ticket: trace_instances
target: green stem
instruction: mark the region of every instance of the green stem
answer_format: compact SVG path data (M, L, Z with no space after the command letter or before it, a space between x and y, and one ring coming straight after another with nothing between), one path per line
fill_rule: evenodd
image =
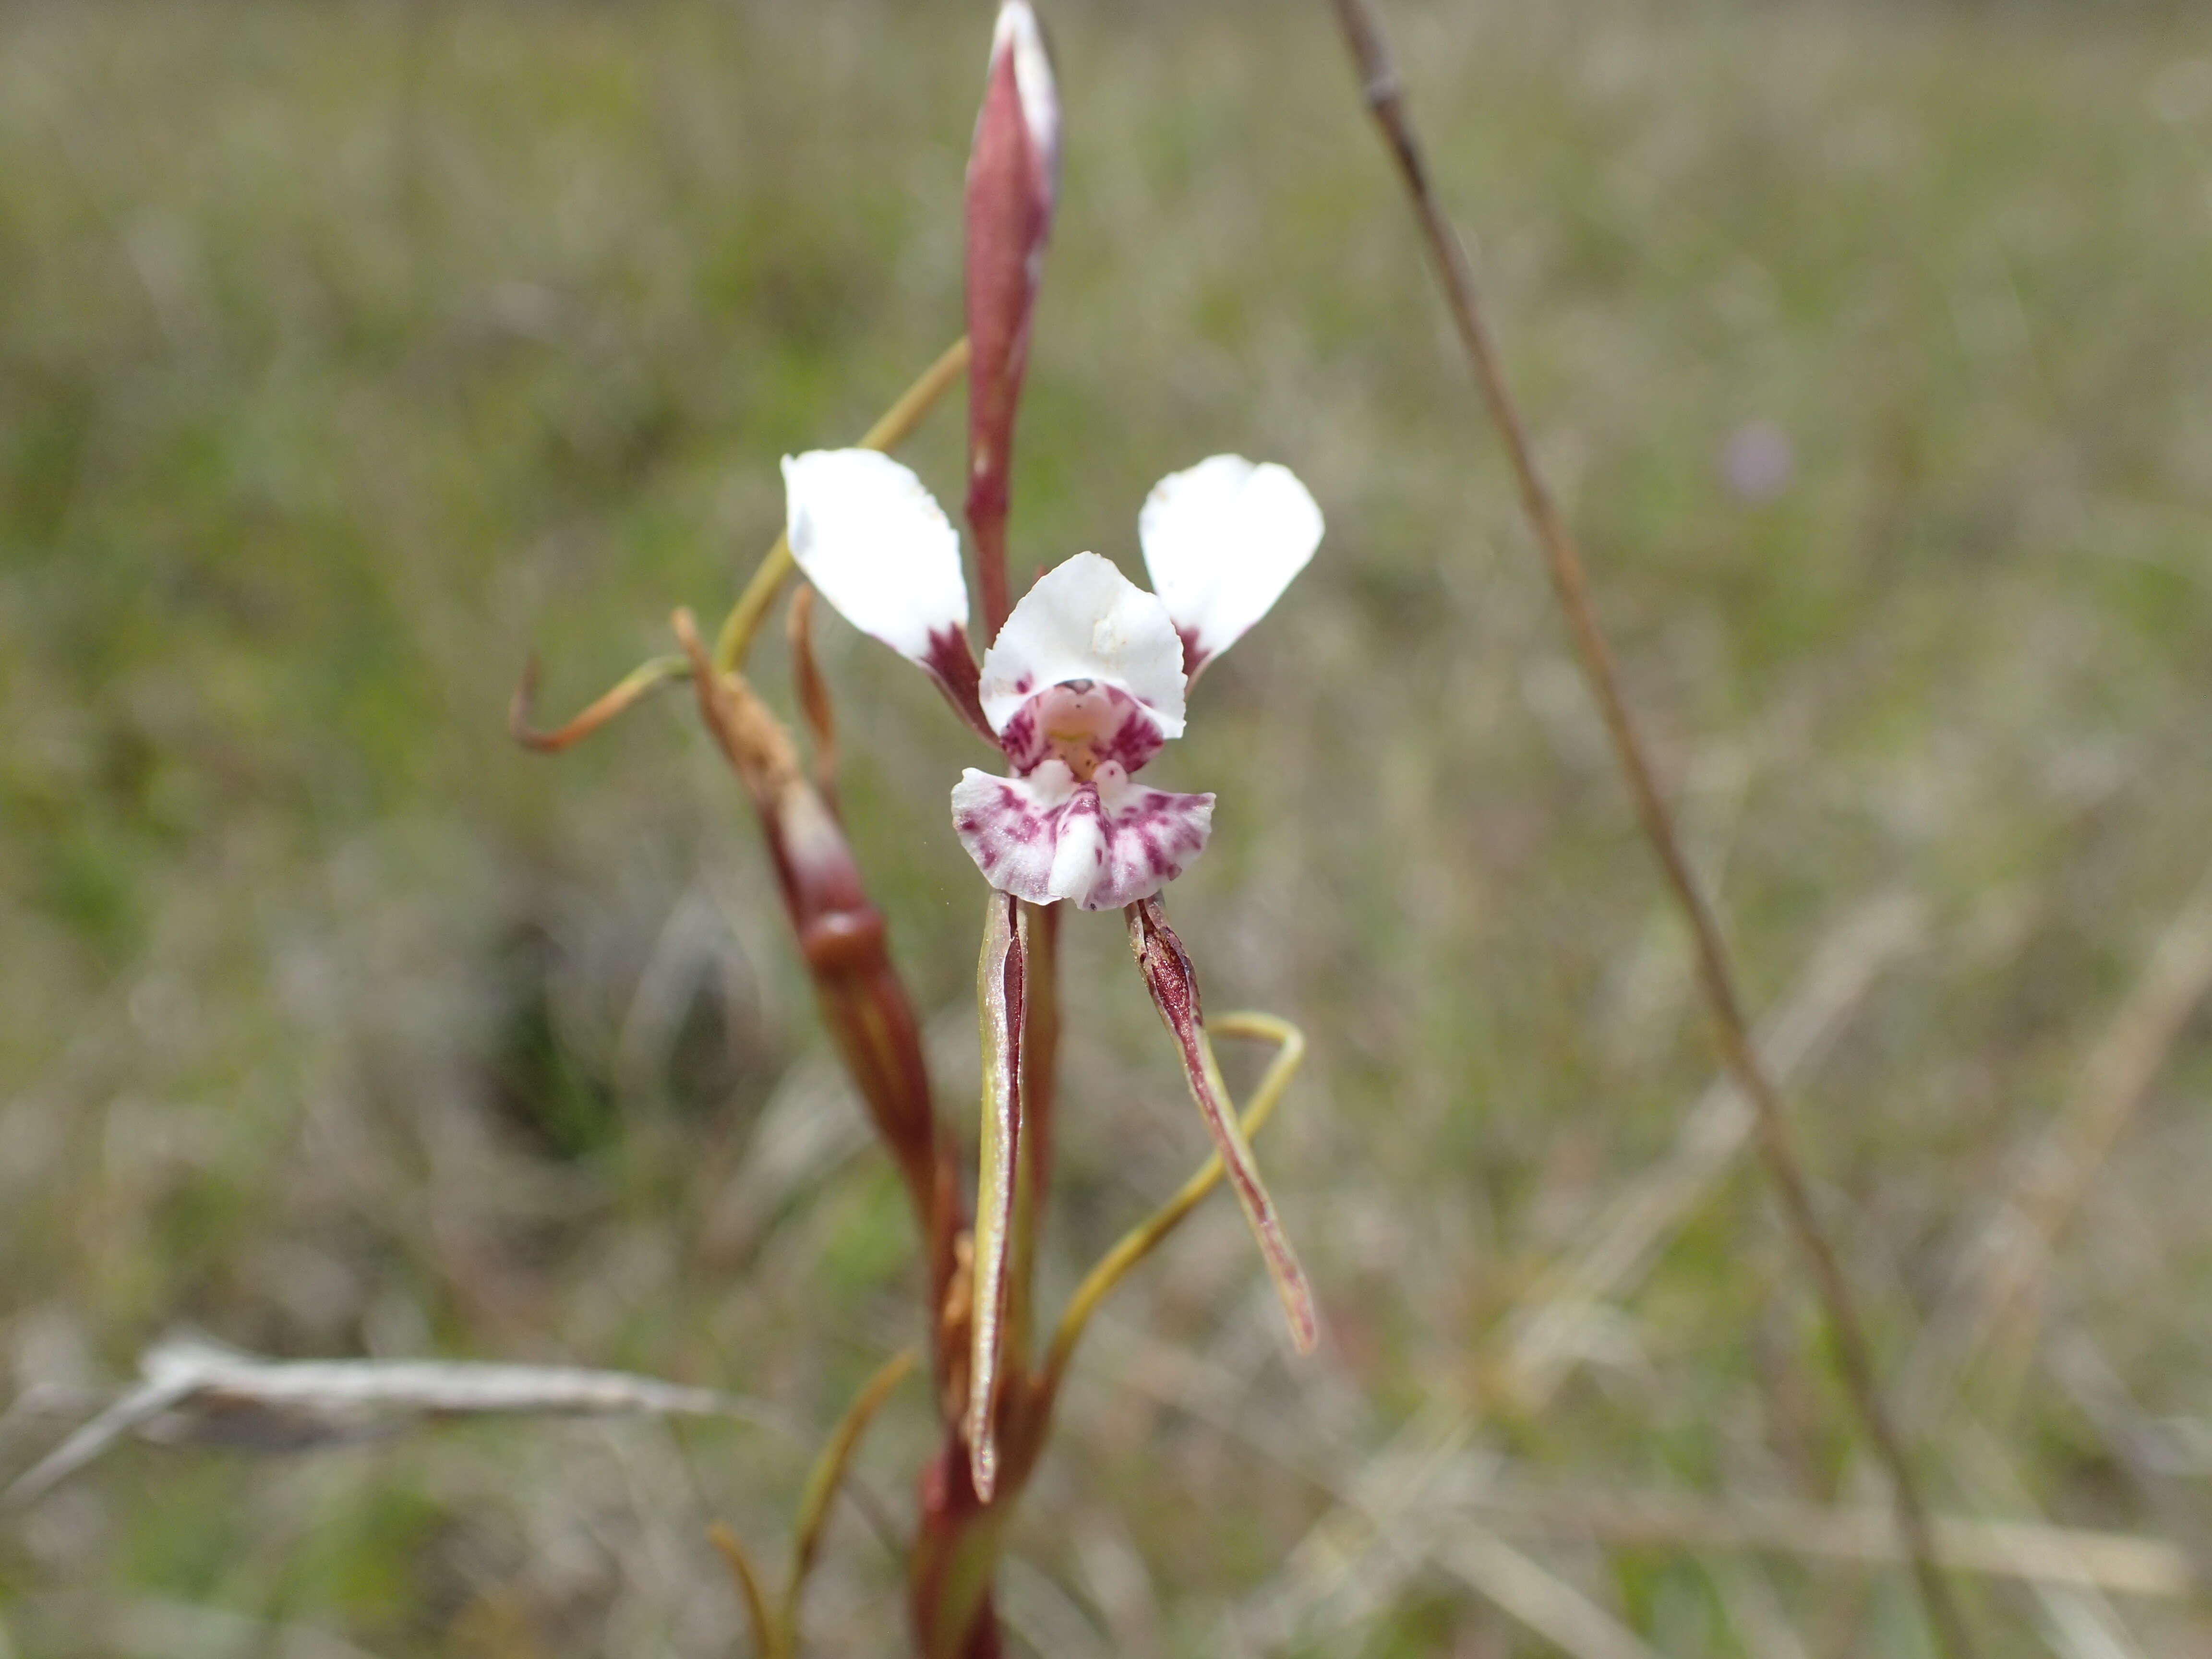
M760 562L718 633L712 657L716 672L726 673L739 667L793 563L787 537L781 534ZM944 352L864 435L856 447L886 452L905 440L939 399L967 372L969 346L964 336Z
M1036 1384L1033 1399L1041 1433L1072 1357L1096 1309L1133 1269L1153 1252L1222 1181L1225 1168L1218 1152L1210 1158L1159 1210L1121 1238L1091 1270L1072 1297L1060 1321ZM1220 1036L1275 1042L1279 1048L1241 1118L1241 1129L1248 1139L1267 1123L1304 1059L1306 1042L1298 1027L1278 1017L1261 1012L1237 1012L1217 1016L1209 1024Z

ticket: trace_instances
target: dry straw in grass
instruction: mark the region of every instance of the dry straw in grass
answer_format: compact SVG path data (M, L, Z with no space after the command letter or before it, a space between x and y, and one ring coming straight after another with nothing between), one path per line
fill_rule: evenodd
M1504 447L1525 512L1566 619L1644 835L1692 935L1699 982L1726 1066L1752 1106L1759 1150L1789 1227L1826 1311L1841 1375L1869 1442L1891 1481L1897 1517L1930 1626L1952 1659L1967 1659L1974 1645L1940 1568L1917 1475L1880 1384L1856 1299L1814 1205L1778 1088L1755 1048L1727 943L1692 870L1591 599L1586 568L1539 465L1488 325L1466 247L1436 195L1379 17L1369 0L1334 0L1366 101L1397 166L1487 410Z

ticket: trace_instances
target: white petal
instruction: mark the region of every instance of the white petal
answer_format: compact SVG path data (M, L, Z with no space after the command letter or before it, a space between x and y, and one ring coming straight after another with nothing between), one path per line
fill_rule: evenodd
M1224 454L1164 478L1151 493L1139 515L1139 535L1148 572L1178 629L1190 641L1189 669L1227 648L1267 611L1312 556L1323 533L1322 515L1310 492L1290 470L1273 463L1255 465L1241 456Z
M883 453L862 449L813 452L784 459L789 545L797 564L825 599L857 628L919 662L928 663L933 635L965 630L968 599L957 531L913 471Z
M1087 911L1115 908L1151 896L1194 861L1208 839L1214 796L1169 793L1132 784L1115 763L1101 767L1095 784L1078 784L1063 762L1050 758L1024 779L1006 779L969 768L951 794L955 826L963 843L993 887L1042 905L1068 898Z
M1051 686L1070 680L1090 679L1125 691L1147 711L1164 739L1179 737L1183 730L1184 684L1182 644L1167 611L1157 597L1133 585L1103 557L1085 551L1044 574L1016 605L984 659L980 690L982 709L994 732L1003 733L1008 722L1030 698Z

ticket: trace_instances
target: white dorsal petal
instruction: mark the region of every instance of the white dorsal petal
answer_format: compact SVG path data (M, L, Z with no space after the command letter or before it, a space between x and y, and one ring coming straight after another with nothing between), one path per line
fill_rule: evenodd
M787 539L795 562L823 598L854 626L916 661L927 662L932 635L965 629L968 599L957 530L911 470L878 452L856 449L812 452L784 459Z
M980 689L982 710L994 732L1003 733L1007 723L1031 696L1066 681L1088 679L1120 688L1146 708L1166 738L1178 738L1183 730L1184 684L1182 643L1161 599L1129 582L1109 560L1086 551L1072 557L1041 578L1018 603L983 660Z
M1310 491L1287 468L1224 453L1164 478L1152 491L1139 515L1139 538L1152 580L1177 628L1194 639L1191 666L1224 650L1266 613L1312 556L1323 533L1323 518Z

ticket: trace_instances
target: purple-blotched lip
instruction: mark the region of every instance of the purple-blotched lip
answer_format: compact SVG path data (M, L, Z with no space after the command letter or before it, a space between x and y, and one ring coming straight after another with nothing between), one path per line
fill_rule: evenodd
M1091 696L1104 696L1117 714L1110 735L1091 745L1099 763L1115 762L1127 772L1136 773L1155 756L1165 743L1154 717L1141 703L1118 687L1091 682ZM1036 715L1042 691L1030 697L1007 721L998 738L1018 775L1027 776L1052 755L1052 744Z
M1094 782L1077 782L1064 762L1048 757L1027 777L1004 780L970 768L952 792L953 818L961 841L992 886L1041 905L1069 898L1086 910L1117 908L1156 893L1195 860L1209 837L1214 796L1171 793L1133 784L1117 762L1103 763Z

